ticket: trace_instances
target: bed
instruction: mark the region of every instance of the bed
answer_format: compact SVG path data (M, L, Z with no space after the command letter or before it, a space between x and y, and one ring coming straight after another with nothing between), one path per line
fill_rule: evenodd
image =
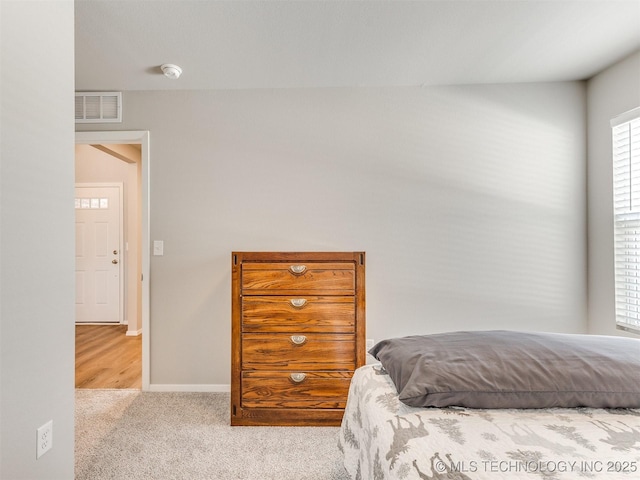
M487 480L530 478L550 480L602 478L607 479L640 479L640 340L609 337L492 331L488 332L459 332L385 340L369 351L379 361L359 368L353 376L339 437L339 446L344 456L344 465L352 480L410 479Z

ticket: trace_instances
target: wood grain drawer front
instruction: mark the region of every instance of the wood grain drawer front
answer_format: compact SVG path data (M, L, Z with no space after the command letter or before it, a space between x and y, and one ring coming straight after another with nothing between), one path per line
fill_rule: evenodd
M312 334L300 335L296 333L290 334L261 334L247 333L242 336L242 369L269 370L281 369L292 370L355 370L356 358L354 336L347 334Z
M355 295L355 267L353 263L302 263L247 263L242 265L242 274L241 287L243 294L279 294L278 291L297 292L304 291L313 292L318 295Z
M352 372L266 372L255 371L242 373L242 408L344 408L348 392Z
M324 297L312 296L293 297L289 296L243 296L242 301L242 332L301 332L354 333L355 325L355 299L351 296L328 296Z

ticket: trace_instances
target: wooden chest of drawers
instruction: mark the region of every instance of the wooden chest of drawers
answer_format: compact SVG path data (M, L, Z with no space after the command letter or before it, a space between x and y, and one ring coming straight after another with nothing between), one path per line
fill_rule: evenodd
M365 363L365 252L232 252L232 344L231 425L340 425L353 371Z

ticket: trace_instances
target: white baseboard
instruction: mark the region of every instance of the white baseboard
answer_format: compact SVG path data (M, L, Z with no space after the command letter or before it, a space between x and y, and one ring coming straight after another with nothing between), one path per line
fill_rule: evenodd
M110 326L117 325L121 325L121 323L117 322L75 322L76 327L77 326L88 325L106 325Z
M149 391L156 392L212 392L221 393L230 392L230 384L149 384Z
M137 336L142 334L142 329L137 329L139 330L127 330L126 335L127 336Z

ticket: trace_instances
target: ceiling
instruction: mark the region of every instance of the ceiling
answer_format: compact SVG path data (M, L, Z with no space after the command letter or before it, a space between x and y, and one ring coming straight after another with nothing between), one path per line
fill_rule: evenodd
M131 0L75 0L76 90L113 90L220 89L412 86L581 80L590 77L640 48L640 0L599 0L557 1L542 0L352 1L300 1ZM182 66L184 73L178 80L165 79L159 67L165 62Z

